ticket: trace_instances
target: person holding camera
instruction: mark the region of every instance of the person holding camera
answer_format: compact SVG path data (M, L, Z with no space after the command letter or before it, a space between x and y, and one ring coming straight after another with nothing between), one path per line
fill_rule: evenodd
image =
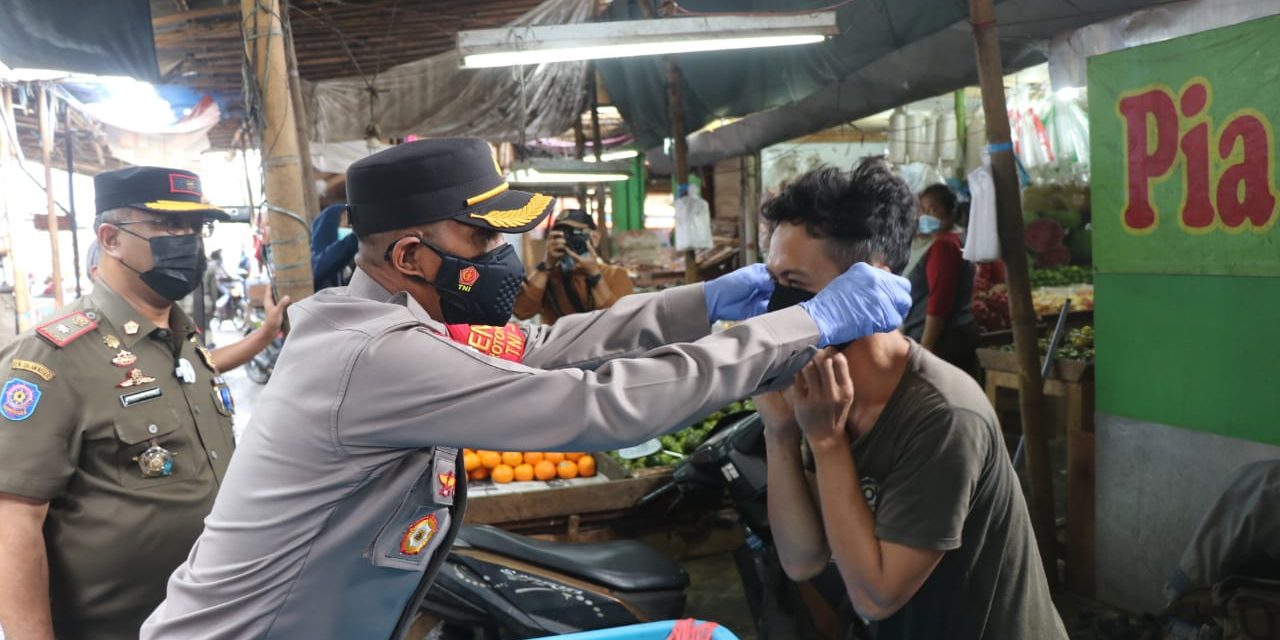
M514 315L523 321L540 313L543 324L551 324L565 315L609 308L621 297L634 292L634 288L626 269L605 263L599 256L595 248L599 241L599 233L593 219L584 210L570 209L560 213L547 237L545 259L536 265L536 272L524 282L514 308Z

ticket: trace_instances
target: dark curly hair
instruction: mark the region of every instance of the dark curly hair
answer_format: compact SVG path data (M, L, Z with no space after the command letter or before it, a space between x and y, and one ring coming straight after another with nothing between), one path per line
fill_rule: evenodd
M906 182L893 173L885 162L877 157L861 160L851 172L830 166L823 166L808 172L788 184L783 191L762 205L762 216L772 227L782 223L801 224L812 237L826 239L829 257L845 270L857 262L881 262L900 275L908 262L916 215L916 199Z

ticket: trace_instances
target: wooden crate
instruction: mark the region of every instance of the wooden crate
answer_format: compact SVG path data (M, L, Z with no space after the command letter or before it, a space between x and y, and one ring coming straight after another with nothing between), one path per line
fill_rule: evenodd
M1071 382L1076 382L1093 379L1094 362L1090 361L1055 359L1054 363L1049 372L1048 379L1056 379ZM1014 352L990 348L978 348L977 355L980 363L986 370L1017 373L1018 369L1017 357ZM1039 361L1043 366L1044 356Z

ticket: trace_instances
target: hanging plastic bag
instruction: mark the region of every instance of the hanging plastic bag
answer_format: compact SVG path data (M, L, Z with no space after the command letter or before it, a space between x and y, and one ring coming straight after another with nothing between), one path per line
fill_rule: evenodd
M679 251L705 249L713 247L709 203L700 197L698 187L691 184L687 195L676 200L674 204L675 214L675 248Z
M989 158L984 155L984 164L968 174L968 181L971 199L969 224L963 254L964 259L977 263L996 261L1000 259L1000 247L998 235L995 188L990 168Z

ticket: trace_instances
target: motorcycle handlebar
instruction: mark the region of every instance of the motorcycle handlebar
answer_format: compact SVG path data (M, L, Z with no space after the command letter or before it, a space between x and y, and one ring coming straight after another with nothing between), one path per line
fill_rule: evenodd
M637 506L645 506L653 502L671 492L676 490L676 484L673 482L668 482L647 494L638 501Z

